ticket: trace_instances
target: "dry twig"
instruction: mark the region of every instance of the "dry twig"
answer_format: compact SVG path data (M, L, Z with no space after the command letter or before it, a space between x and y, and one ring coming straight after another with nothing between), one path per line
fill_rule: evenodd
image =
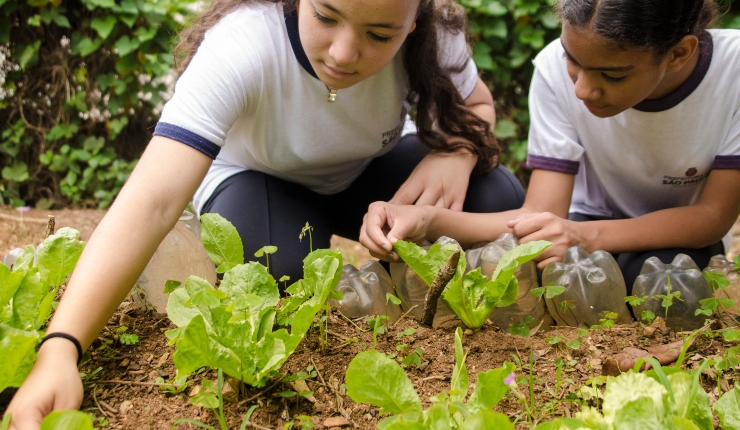
M421 323L431 327L436 313L438 300L447 283L453 278L457 270L460 256L460 248L458 247L450 257L448 261L438 272L426 296L423 315L421 319Z

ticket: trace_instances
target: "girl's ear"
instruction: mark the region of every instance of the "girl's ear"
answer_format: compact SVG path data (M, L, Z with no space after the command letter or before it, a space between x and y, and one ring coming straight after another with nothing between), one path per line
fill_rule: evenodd
M669 52L667 56L668 62L668 72L675 72L681 70L685 65L699 49L699 41L696 35L687 35L676 44Z

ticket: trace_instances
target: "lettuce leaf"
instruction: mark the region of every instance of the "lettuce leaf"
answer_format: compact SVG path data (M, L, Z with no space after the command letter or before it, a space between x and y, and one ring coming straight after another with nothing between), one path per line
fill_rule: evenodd
M466 264L464 253L461 254L456 273L443 292L441 298L446 305L457 315L466 326L474 330L480 329L496 307L505 307L514 303L518 294L518 283L514 275L518 266L533 259L552 244L545 241L534 241L518 246L504 254L499 262L491 280L481 273L479 268L464 275ZM437 273L446 262L457 247L453 245L434 244L428 252L416 244L404 241L398 241L393 245L399 255L409 267L417 273L428 284L432 283Z
M305 287L300 300L294 301L295 309L290 326L290 332L286 329L274 330L280 297L277 283L265 267L258 263L237 264L226 271L219 289L214 288L205 280L192 276L187 279L184 285L171 293L167 305L168 316L180 328L179 332L170 334L177 348L173 360L178 370L178 377L192 373L202 367L221 368L224 373L256 387L264 386L271 373L279 369L295 349L311 326L315 317L335 289L341 275L341 253L324 250L319 250L309 255L304 262L305 279L301 282Z

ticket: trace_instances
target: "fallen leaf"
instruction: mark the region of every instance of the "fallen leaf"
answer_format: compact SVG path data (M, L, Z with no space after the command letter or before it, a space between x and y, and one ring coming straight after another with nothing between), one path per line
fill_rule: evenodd
M294 390L299 393L304 392L311 391L304 380L303 381L302 379L291 382L291 384ZM311 393L311 395L303 396L312 403L316 403L316 399Z
M678 358L683 347L684 341L678 341L668 344L655 346L644 349L629 347L624 348L622 351L612 358L607 359L603 362L602 369L602 374L609 376L617 376L621 373L633 368L640 358L654 357L662 365L667 365L675 362ZM651 368L650 364L646 362L642 365L641 370L647 370Z
M347 419L341 416L335 416L337 417L332 417L325 420L323 424L325 428L350 426L351 424Z

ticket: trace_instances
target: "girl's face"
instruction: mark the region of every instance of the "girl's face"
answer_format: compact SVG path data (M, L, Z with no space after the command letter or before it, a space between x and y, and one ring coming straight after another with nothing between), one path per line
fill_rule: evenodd
M338 89L347 88L380 71L393 59L409 33L415 29L415 20L420 0L300 0L298 12L300 40L313 68L320 80L330 87Z
M575 27L563 22L561 42L566 52L567 66L568 73L575 85L575 94L594 115L603 118L614 116L632 107L643 100L661 96L660 87L669 66L669 56L662 60L658 60L652 51L635 48L624 49L597 34L590 27Z

